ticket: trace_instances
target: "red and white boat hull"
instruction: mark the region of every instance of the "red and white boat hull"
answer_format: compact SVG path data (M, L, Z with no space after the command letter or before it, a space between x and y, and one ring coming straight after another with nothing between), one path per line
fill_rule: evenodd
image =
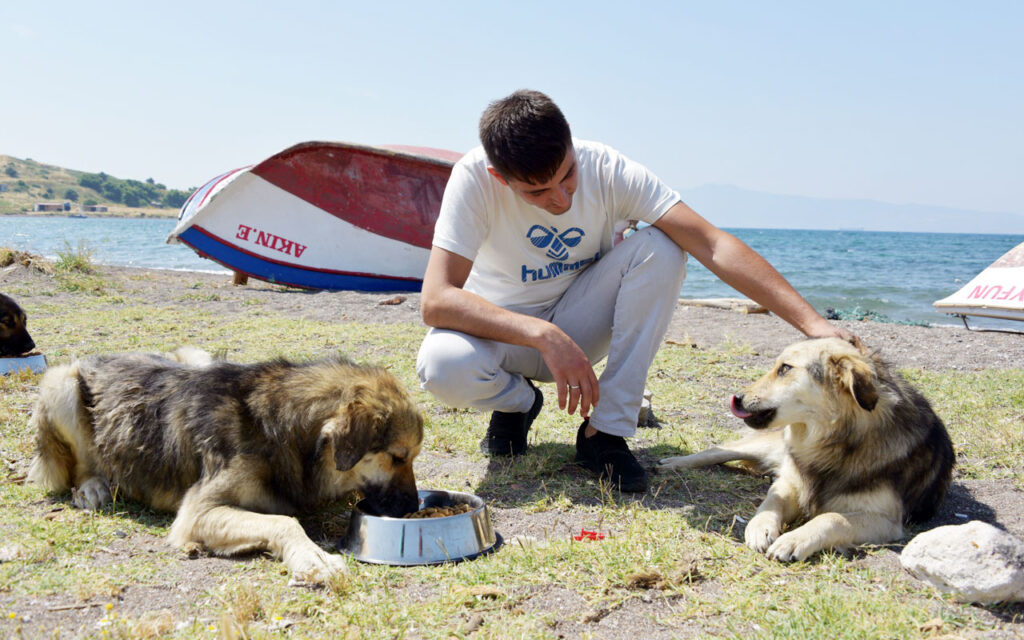
M371 291L419 291L427 262L433 230L445 184L458 153L435 150L375 147L316 142L297 145L259 164L220 175L196 191L182 208L178 224L167 241L181 241L205 256L237 272L271 282L316 289L345 289Z

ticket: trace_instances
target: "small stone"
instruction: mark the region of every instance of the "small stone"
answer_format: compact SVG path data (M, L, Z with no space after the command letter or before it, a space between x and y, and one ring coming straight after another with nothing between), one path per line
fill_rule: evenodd
M497 599L508 595L503 590L489 585L476 585L469 588L468 592L475 597L490 599Z
M1024 542L989 524L979 521L972 521L965 524L938 527L914 537L906 546L900 556L901 565L917 578L930 584L942 591L952 594L958 601L985 604L1024 601Z
M462 634L469 635L476 632L481 626L484 620L482 614L478 613L473 613L461 629Z
M650 571L638 572L626 576L626 584L627 588L637 590L660 589L664 589L666 585L666 581L663 575L659 571L652 570Z

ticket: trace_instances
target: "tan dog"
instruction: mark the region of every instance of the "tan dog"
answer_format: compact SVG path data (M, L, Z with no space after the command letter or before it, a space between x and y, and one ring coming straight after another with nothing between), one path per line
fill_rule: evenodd
M782 561L802 560L819 551L830 548L845 549L859 544L891 542L902 538L904 522L924 522L933 516L949 488L955 455L946 429L925 398L880 360L835 337L798 342L782 351L772 370L731 400L731 411L753 429L765 430L744 439L691 455L660 460L659 469L699 468L735 460L750 461L776 476L767 496L745 528L745 542L750 548ZM786 530L806 517L803 525Z
M95 510L111 501L111 490L154 508L177 513L168 540L177 547L199 545L221 556L269 550L291 569L293 584L318 584L346 567L342 558L315 545L294 517L356 490L363 492L371 510L398 517L419 507L412 463L422 444L423 419L405 388L385 369L357 365L341 357L300 364L280 360L243 366L214 360L203 351L185 348L165 357L148 354L95 356L50 369L43 378L31 422L37 432L37 452L28 477L51 491L73 490L74 505Z

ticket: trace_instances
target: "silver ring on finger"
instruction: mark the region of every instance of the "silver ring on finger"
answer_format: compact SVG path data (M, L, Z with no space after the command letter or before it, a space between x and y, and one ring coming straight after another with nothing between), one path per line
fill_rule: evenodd
M569 385L569 388L572 389L578 389L581 387L578 385Z

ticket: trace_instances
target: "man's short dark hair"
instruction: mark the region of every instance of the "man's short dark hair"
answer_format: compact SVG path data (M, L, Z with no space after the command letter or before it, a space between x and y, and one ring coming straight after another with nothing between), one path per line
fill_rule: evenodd
M554 177L572 144L569 125L558 106L545 94L531 90L520 90L508 96L491 103L481 117L479 128L480 138L489 162L502 177L532 184L544 183Z

